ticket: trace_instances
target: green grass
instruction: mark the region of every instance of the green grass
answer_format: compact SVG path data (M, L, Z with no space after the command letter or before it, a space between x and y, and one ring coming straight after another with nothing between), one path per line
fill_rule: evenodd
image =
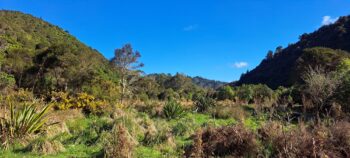
M157 150L154 149L149 147L140 146L136 148L135 153L136 154L135 157L140 158L162 158L162 153Z
M252 117L249 117L243 120L243 125L249 129L253 130L254 131L255 131L261 127L266 120L265 116L256 117L250 116Z
M102 131L108 132L112 123L102 117L91 116L72 120L70 120L66 123L70 133L59 134L56 139L60 141L65 146L65 151L54 155L40 155L29 152L16 152L25 147L17 147L13 150L5 151L0 151L0 157L11 157L17 158L28 157L32 157L36 158L43 157L51 158L56 157L95 157L102 153L103 145L100 136L103 135ZM170 120L158 117L152 118L146 117L142 114L134 113L136 114L134 119L150 119L154 122L162 122L161 126L167 126L171 129L178 128L179 134L174 137L174 141L176 144L176 148L169 146L166 142L153 146L143 146L141 142L135 149L135 157L142 158L152 158L173 157L177 157L182 154L184 147L192 143L192 141L188 138L195 133L200 127L213 126L217 127L236 124L238 122L232 118L226 119L219 119L213 118L210 114L194 113L187 113L180 118Z

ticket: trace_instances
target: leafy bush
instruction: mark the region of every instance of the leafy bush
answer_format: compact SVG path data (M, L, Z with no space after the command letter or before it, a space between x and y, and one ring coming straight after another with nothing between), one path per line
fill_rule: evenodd
M253 89L251 85L244 85L246 84L243 85L239 87L237 87L237 93L236 91L237 95L236 93L238 100L239 101L245 103L249 103L253 98Z
M274 93L272 89L271 90L268 86L260 84L259 85L255 85L254 88L253 99L254 97L255 102L263 102L272 98L273 97L273 93Z
M210 107L212 107L216 105L215 100L211 98L202 96L201 95L199 96L195 96L193 99L196 109L197 112L203 112L207 111Z
M30 134L35 133L41 130L43 126L46 122L45 115L50 107L51 106L47 105L42 109L38 111L35 104L27 105L25 105L23 109L15 109L11 102L10 105L10 117L8 118L1 118L0 127L0 133L2 133L2 135L0 136L2 144L5 146L2 146L6 148L9 146L8 145L12 144L14 139L21 139Z
M235 95L236 95L231 86L223 86L225 87L221 87L218 91L217 98L219 100L227 100L225 99L233 100L235 99Z
M346 112L350 112L350 73L350 59L344 59L339 66L337 71L341 77L341 82L340 86L337 90L335 96L336 94L336 98L337 102L342 104L342 110L344 110Z
M16 82L14 76L3 72L0 72L0 90L1 90L8 87L12 87L14 86Z
M177 102L172 100L173 101L168 101L164 107L163 106L163 110L164 116L168 119L174 119L182 116L184 113L185 112L181 104Z

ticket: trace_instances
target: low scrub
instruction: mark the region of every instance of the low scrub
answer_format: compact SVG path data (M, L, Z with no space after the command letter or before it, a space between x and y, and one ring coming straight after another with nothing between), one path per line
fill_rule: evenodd
M237 120L242 120L248 116L249 115L247 111L246 112L242 106L215 106L217 107L213 107L208 110L211 115L215 118L224 119L233 118Z
M113 129L109 138L107 141L103 150L104 152L104 157L113 158L131 158L132 156L135 144L134 145L130 139L130 135L128 133L127 129L121 124L116 124Z
M229 156L236 157L254 157L258 155L259 147L256 139L254 133L246 129L241 125L235 126L229 126L218 128L210 128L210 127L202 132L197 133L194 137L196 138L193 145L187 148L185 155L187 157L225 157Z
M65 151L65 149L63 145L59 141L55 140L50 140L43 137L44 138L39 138L35 140L34 140L26 147L26 151L31 151L29 152L35 153L41 155L57 154L57 153Z
M283 124L279 124L273 123L268 124L259 131L263 142L263 144L271 144L272 151L272 155L276 157L350 157L350 123L346 122L339 122L329 127L323 126L315 126L306 128L302 125L297 128L287 129Z

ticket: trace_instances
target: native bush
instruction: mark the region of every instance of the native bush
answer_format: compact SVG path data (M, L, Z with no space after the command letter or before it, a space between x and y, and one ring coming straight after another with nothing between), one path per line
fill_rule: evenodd
M248 103L253 99L253 89L251 85L244 85L246 84L243 85L239 87L237 87L237 93L236 91L237 98L239 102Z
M193 99L195 107L197 112L204 112L206 111L211 107L215 106L216 104L215 100L209 97L207 97L200 95L195 95Z
M236 95L234 90L233 90L231 86L226 86L222 87L218 90L217 95L217 99L220 100L224 100L228 99L230 100L234 100Z

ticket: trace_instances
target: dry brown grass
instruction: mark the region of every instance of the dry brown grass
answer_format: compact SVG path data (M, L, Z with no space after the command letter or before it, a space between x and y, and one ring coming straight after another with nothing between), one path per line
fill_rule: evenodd
M328 127L322 125L316 126L311 126L307 128L304 126L300 126L287 131L283 129L281 125L275 124L268 124L259 131L260 134L264 143L271 143L274 149L273 155L277 157L310 157L314 158L323 157L350 157L350 123L346 122L340 122Z
M104 153L105 157L112 158L130 158L134 155L132 155L135 144L131 141L130 135L125 127L121 124L116 124L113 128L111 135L106 144L104 148Z
M70 110L65 110L53 111L49 114L47 120L48 120L47 124L52 124L52 125L47 127L46 130L46 134L48 137L52 137L65 132L69 133L68 127L66 126L66 122L69 121L81 118L85 117L84 116L84 115L81 110L82 109L68 109Z
M54 140L48 140L44 138L44 139L35 140L29 144L26 150L37 154L44 155L56 154L60 152L64 152L65 150L64 146L58 141Z
M228 156L235 157L254 157L258 155L259 149L254 133L244 128L242 124L230 127L212 128L210 127L202 132L197 133L195 144L187 148L185 156L190 157L194 155L197 156L203 151L203 157L230 157Z

